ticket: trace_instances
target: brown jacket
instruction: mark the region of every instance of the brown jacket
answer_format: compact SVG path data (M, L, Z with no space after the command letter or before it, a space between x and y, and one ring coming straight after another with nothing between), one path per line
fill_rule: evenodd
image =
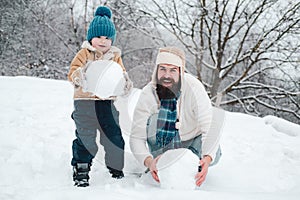
M68 75L68 80L73 83L74 87L74 100L78 99L93 100L99 100L99 98L89 92L84 92L81 86L76 85L74 81L75 77L81 79L81 74L79 68L84 69L89 61L102 60L111 60L118 63L122 68L124 72L126 72L121 57L121 50L113 45L108 52L104 54L93 47L91 45L88 41L84 41L82 45L82 48L76 55L73 59L71 63L70 68Z

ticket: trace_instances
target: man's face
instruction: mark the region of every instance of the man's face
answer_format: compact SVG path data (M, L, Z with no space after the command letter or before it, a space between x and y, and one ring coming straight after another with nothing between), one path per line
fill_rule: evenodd
M158 84L159 84L167 88L171 89L173 86L178 84L180 75L180 68L174 65L168 64L160 64L158 67L157 76L158 80Z

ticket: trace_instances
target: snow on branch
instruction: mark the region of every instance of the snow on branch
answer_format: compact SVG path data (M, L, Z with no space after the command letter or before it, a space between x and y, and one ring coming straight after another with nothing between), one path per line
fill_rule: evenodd
M66 41L51 25L46 22L44 18L38 16L38 15L34 10L30 8L24 0L22 0L22 2L28 9L33 15L33 16L37 21L39 23L44 25L56 35L56 36L70 51L71 52L75 54L76 52L73 48L69 46L69 45Z
M233 87L232 90L232 91L234 90L251 89L249 88L256 89L263 89L274 90L279 91L288 95L297 96L295 95L300 95L300 92L290 92L285 89L272 85L265 84L256 82L246 81L244 82L242 82L242 84L238 86Z
M249 113L248 108L247 110L246 104L249 104L250 102L250 105L256 103L262 105L267 108L273 110L280 111L292 114L293 115L297 118L300 119L300 115L295 111L297 110L292 110L287 108L281 107L283 106L278 105L274 99L274 97L279 98L284 98L286 94L282 93L273 93L274 96L272 97L267 95L273 94L271 93L263 93L255 95L251 95L240 97L237 96L232 94L233 93L228 93L229 96L233 97L233 99L221 102L221 105L230 105L238 103L243 107L246 113ZM272 105L266 102L261 100L260 98L266 98L272 101L275 105Z

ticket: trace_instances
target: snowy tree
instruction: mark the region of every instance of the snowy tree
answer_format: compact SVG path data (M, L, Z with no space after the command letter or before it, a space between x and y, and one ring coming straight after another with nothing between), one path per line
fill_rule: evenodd
M299 36L300 1L272 0L224 0L220 1L194 0L176 0L166 1L150 0L146 2L140 1L141 9L145 15L154 20L159 25L161 32L166 30L174 36L174 40L179 41L182 46L188 54L188 64L190 68L206 86L214 103L232 110L237 110L255 114L260 116L267 113L271 113L275 115L284 116L290 120L299 122L300 118L299 99L299 69L295 67L299 64L300 34Z
M137 30L143 25L147 26L147 21L143 15L137 10L133 1L99 0L87 1L89 0L33 0L29 1L19 0L17 1L2 1L1 11L0 48L1 68L0 70L2 75L22 75L35 76L47 78L66 79L66 75L68 71L69 65L76 52L81 48L81 44L85 39L88 26L93 17L98 6L103 5L110 7L113 13L112 18L116 26L117 32L117 39L114 44L122 50L122 55L123 61L136 87L141 87L149 81L149 76L153 67L153 54L159 45L148 35L155 33L154 29L148 31L148 32Z
M140 88L147 84L151 79L151 75L154 67L155 53L153 53L157 51L157 48L161 46L161 40L155 35L159 34L153 26L152 28L152 24L148 17L143 14L138 8L137 1L127 0L111 0L106 2L111 9L114 14L114 18L113 18L117 31L117 39L116 44L122 51L122 56L124 64L128 72L131 79L134 80L134 86Z
M69 29L65 14L68 10L63 0L50 0L46 1L36 0L29 1L19 0L16 1L7 1L4 5L3 11L1 17L1 23L2 31L5 37L3 48L6 48L0 53L1 63L1 71L2 75L20 75L37 76L39 77L65 79L67 70L66 66L69 62L68 58L76 51L69 43L69 39L68 35Z
M175 45L183 48L187 54L187 70L197 76L205 85L215 105L219 105L231 111L242 111L260 116L269 114L279 116L298 123L300 119L299 96L300 81L299 70L300 36L299 32L300 8L299 1L285 0L167 0L74 0L16 0L12 1L2 0L0 8L0 75L23 75L59 79L65 79L71 61L85 39L87 27L92 19L96 8L100 5L107 5L112 9L113 17L117 30L117 39L114 45L118 46L122 51L122 59L136 87L140 88L150 81L158 46Z

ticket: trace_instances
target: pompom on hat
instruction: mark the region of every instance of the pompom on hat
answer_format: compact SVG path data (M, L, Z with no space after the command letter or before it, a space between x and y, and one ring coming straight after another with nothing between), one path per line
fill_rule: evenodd
M113 41L111 42L113 43L116 37L116 31L115 26L111 19L112 15L112 13L110 9L108 7L104 6L99 6L96 11L94 17L89 26L89 28L87 32L87 36L86 38L89 42L95 37L105 36Z

